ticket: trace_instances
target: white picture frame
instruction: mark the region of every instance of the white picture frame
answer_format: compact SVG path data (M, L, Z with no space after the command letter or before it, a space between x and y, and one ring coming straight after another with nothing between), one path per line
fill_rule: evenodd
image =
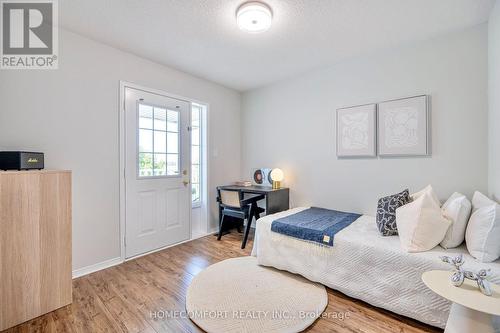
M337 157L342 158L377 157L376 132L377 106L376 104L363 105L337 109L336 114L337 133L336 138L336 149Z
M378 140L378 153L380 157L389 156L430 156L430 131L429 98L426 94L412 97L382 102L378 104L378 122L377 126Z

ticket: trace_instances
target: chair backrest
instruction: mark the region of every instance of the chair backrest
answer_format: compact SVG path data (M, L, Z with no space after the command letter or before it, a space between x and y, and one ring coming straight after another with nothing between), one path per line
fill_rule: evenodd
M220 190L220 199L222 204L226 206L241 208L240 199L240 193L239 191L225 190Z

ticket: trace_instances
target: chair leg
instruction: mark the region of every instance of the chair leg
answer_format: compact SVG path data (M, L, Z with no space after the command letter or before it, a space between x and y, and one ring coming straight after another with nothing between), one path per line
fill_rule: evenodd
M247 222L247 224L245 232L244 237L241 248L244 249L246 245L253 218L254 214L254 207L252 203L250 210L249 216Z
M220 238L221 240L223 227L224 217L226 216L222 215L220 222L219 231L217 239L219 242Z

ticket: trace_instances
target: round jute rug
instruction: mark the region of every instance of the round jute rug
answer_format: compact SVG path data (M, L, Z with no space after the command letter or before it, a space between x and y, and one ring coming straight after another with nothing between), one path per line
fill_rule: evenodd
M325 287L320 284L311 282L300 276L268 267L259 266L255 257L241 257L223 261L210 266L195 276L187 291L186 300L186 309L190 318L201 328L209 333L234 332L266 332L270 333L279 332L287 333L300 332L312 324L323 311L327 305L328 299Z

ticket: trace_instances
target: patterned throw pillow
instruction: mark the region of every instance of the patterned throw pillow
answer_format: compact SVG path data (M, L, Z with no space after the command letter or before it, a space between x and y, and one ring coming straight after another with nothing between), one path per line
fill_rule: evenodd
M396 209L410 202L409 190L407 189L402 192L379 199L378 203L376 219L377 226L380 233L384 236L398 235L397 227L396 222Z

